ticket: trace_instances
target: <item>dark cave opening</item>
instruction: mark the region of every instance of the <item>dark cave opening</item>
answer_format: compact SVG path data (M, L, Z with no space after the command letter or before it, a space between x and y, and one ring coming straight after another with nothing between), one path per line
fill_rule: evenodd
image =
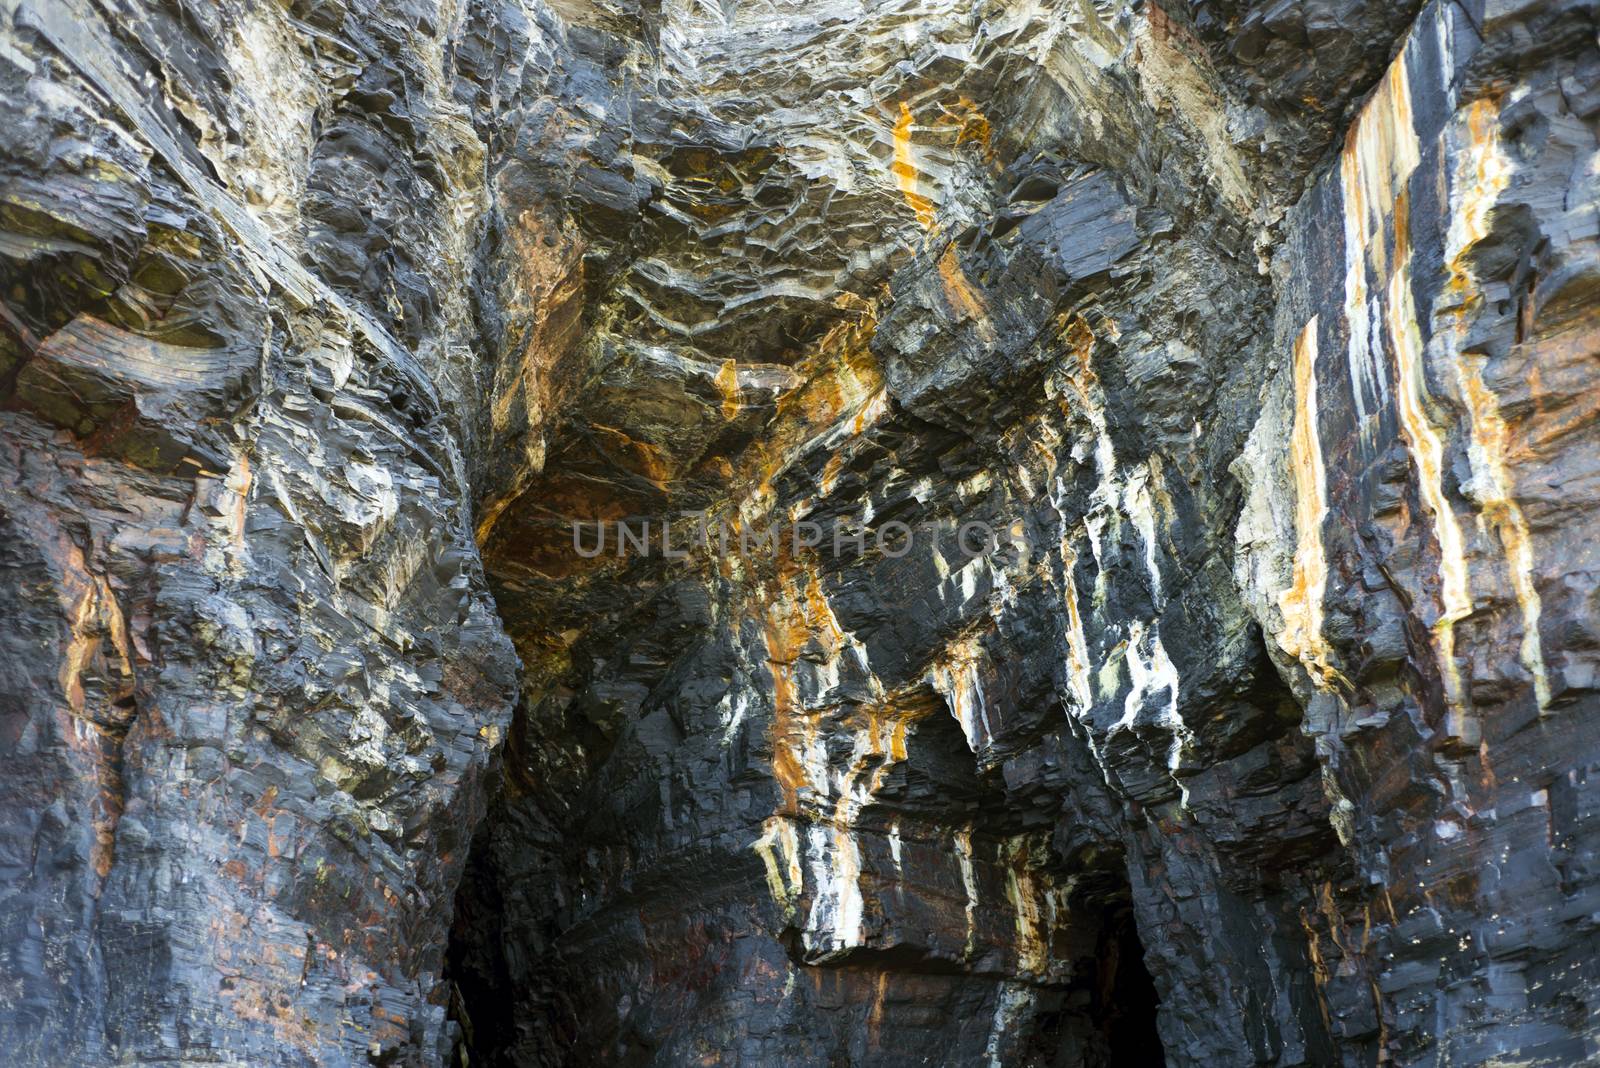
M508 896L488 841L488 821L478 830L457 902L444 973L449 993L448 1014L457 1028L448 1062L449 1068L525 1068L590 1063L580 1052L584 1006L573 1002L559 974L556 929L514 932L506 917L517 913L514 893ZM1057 1009L1040 1012L1004 1063L1020 1066L1053 1065L1074 1068L1165 1068L1167 1063L1156 1025L1160 999L1150 972L1123 873L1115 863L1100 872L1092 890L1074 903L1088 935L1075 980ZM892 954L874 958L875 963L897 973L927 973L927 962L896 960ZM871 1058L849 1062L867 1068L878 1061Z
M1144 960L1144 946L1139 936L1130 904L1119 904L1107 909L1097 948L1096 982L1092 1004L1092 1015L1104 1041L1107 1055L1106 1068L1165 1068L1164 1051L1156 1027L1159 999L1153 980Z
M455 904L442 975L448 988L447 1017L455 1026L447 1068L523 1068L571 1064L568 1054L577 1037L578 1017L556 974L553 926L527 922L526 902L514 882L508 883L497 860L492 839L495 827L507 817L497 798L475 832ZM539 881L548 893L554 886L554 878Z
M486 829L481 824L473 838L467 864L456 897L443 974L449 993L447 1015L456 1027L449 1063L450 1068L493 1063L492 1051L507 1047L513 1039L511 1023L515 1016L515 1001L505 995L511 987L505 958L504 903L493 868L487 856Z

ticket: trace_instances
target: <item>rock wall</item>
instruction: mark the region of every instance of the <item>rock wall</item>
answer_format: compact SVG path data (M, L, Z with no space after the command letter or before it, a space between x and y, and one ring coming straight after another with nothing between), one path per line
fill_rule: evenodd
M1578 1065L1600 1056L1588 769L1600 766L1591 530L1600 106L1597 5L1579 0L1238 2L1091 0L739 3L4 0L0 61L10 119L0 130L0 523L0 673L0 1037L21 1063L457 1064Z
M0 292L0 607L0 1038L8 1064L79 1066L117 1063L328 1064L439 1062L450 1050L440 972L454 894L495 744L510 721L517 665L488 595L471 528L467 458L477 392L467 280L482 200L482 147L451 97L443 50L450 28L405 8L349 14L332 5L27 3L6 3L0 57L7 120L0 127Z
M1494 3L1480 10L1439 3L1427 7L1345 139L1337 161L1298 205L1281 258L1275 341L1285 358L1237 469L1248 491L1234 568L1315 736L1335 829L1358 874L1357 887L1334 908L1363 940L1322 946L1325 968L1371 982L1385 1044L1399 1062L1581 1064L1596 1057L1584 963L1593 953L1596 888L1588 874L1588 776L1597 756L1594 724L1595 602L1586 562L1593 463L1587 378L1597 333L1596 98L1580 72L1595 69L1593 13Z

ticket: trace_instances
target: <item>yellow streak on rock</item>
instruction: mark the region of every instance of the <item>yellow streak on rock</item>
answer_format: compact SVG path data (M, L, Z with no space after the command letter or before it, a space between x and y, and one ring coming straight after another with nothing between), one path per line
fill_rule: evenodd
M889 747L892 762L902 762L908 759L908 751L906 741L909 719L904 718L896 720L891 731ZM887 770L887 763L883 770Z
M584 245L575 230L564 229L538 217L536 213L524 212L508 230L514 258L517 304L511 308L513 345L507 347L516 354L516 360L499 368L491 407L491 426L498 432L509 426L514 408L521 403L531 422L543 417L551 371L563 352L576 341L581 325L581 312L584 287ZM555 236L556 244L547 246L544 239Z
M963 94L951 105L940 104L941 124L956 127L955 145L971 143L979 145L986 160L992 161L994 157L992 125L982 110L972 98Z
M1395 212L1397 263L1389 282L1385 315L1398 369L1398 414L1417 472L1422 500L1433 517L1435 535L1439 546L1442 613L1434 625L1446 690L1447 704L1458 708L1461 686L1454 654L1454 623L1471 613L1471 601L1460 526L1442 487L1443 449L1441 438L1427 411L1428 396L1425 383L1420 336L1411 291L1407 207L1404 197L1398 199Z
M1028 862L1031 856L1026 839L1007 843L1004 854L1007 865L1006 894L1012 907L1017 944L1018 965L1021 972L1042 975L1047 969L1050 955L1046 920L1040 905L1040 891Z
M987 342L995 341L994 329L983 298L972 286L961 265L956 244L951 242L937 263L946 298L958 319L966 319L975 322L980 337Z
M1158 4L1145 5L1145 18L1135 24L1133 57L1143 97L1163 121L1177 121L1193 128L1206 159L1214 187L1238 210L1249 217L1259 201L1247 176L1247 169L1228 131L1228 109L1215 74L1204 61L1205 47L1172 21Z
M761 857L765 866L768 885L775 902L787 910L792 904L792 897L800 892L803 879L799 858L798 842L792 822L783 816L772 816L765 821L763 835L751 846ZM785 864L780 865L775 847L782 847Z
M504 512L514 501L514 496L507 494L484 505L483 513L475 529L475 539L480 547L485 546L500 517Z
M1357 245L1365 249L1373 236L1380 232L1398 193L1420 162L1420 149L1414 128L1406 59L1403 51L1394 61L1348 135L1341 157L1341 175L1346 203L1347 226L1354 228Z
M877 423L887 412L890 399L886 390L880 386L862 403L852 420L852 432L858 436Z
M660 488L664 488L675 473L674 466L661 448L653 443L633 438L620 429L592 422L591 428L596 438L617 449L619 456L626 468L630 463L633 470Z
M1522 663L1532 675L1538 706L1542 712L1549 704L1551 693L1539 630L1543 604L1533 581L1533 564L1530 530L1520 507L1512 497L1510 473L1505 459L1509 435L1495 396L1485 385L1482 378L1482 358L1463 358L1460 369L1472 419L1473 447L1480 453L1487 478L1479 481L1484 516L1495 526L1505 551L1514 593L1522 616L1523 633L1519 652Z
M1296 549L1290 587L1278 595L1285 628L1278 638L1279 646L1302 663L1320 685L1328 686L1342 678L1332 665L1331 650L1322 638L1323 605L1328 573L1321 529L1327 516L1326 477L1319 432L1316 370L1318 317L1311 318L1294 343L1293 375L1295 412L1290 445L1290 460L1295 492Z
M225 485L236 497L232 519L232 538L236 546L243 546L245 535L245 523L249 492L253 478L248 454L240 453L237 462L228 474Z
M784 808L767 822L779 819L794 834L790 820L798 814L802 789L825 799L830 790L824 754L820 741L822 711L804 707L796 693L792 667L805 647L815 641L836 657L846 640L814 574L801 575L791 563L781 568L778 592L767 612L764 637L774 681L773 773L785 795ZM839 889L839 919L853 929L837 932L847 945L858 942L860 925L859 850L852 835L849 805L854 782L867 764L860 752L845 774L832 813L833 848L829 861ZM775 858L769 860L771 832L755 845L768 863L769 885L776 867ZM798 843L792 856L794 894L800 893ZM867 748L878 748L875 734Z
M973 861L972 826L969 825L955 832L955 843L958 861L966 896L965 914L967 930L965 949L965 955L970 957L975 949L976 939L975 917L979 901Z
M916 215L919 223L925 230L932 228L935 216L932 202L919 192L918 170L912 150L911 132L914 117L908 105L902 101L899 106L900 115L893 128L894 148L894 161L891 168L901 192Z
M807 850L815 882L807 932L827 935L834 949L862 944L864 936L861 848L855 832L858 814L878 792L890 767L907 759L908 726L934 711L932 701L915 699L915 686L854 709L842 710L835 704L807 704L796 682L797 661L819 648L830 663L845 653L852 639L841 627L816 574L788 559L782 562L764 611L764 640L773 678L772 773L784 797L752 848L762 857L773 898L787 908L795 907L804 891L798 824L805 824ZM823 734L842 712L854 746L842 770L828 755Z
M519 498L544 465L544 430L560 403L555 384L562 380L561 365L576 348L582 331L585 286L584 243L573 224L543 218L537 212L527 211L516 218L509 229L512 271L501 295L507 331L502 350L511 356L499 362L491 392L490 413L493 449L516 448L520 438L524 455L512 484L483 502L475 533L479 545L485 545L502 515Z
M715 383L722 396L721 413L724 419L730 421L737 417L743 406L738 398L740 394L738 380L737 363L732 357L723 361L715 378Z
M1488 236L1490 216L1500 195L1510 184L1511 166L1500 145L1497 102L1486 98L1474 102L1468 109L1466 130L1468 141L1458 180L1459 199L1449 238L1449 264L1453 282L1471 284L1474 280L1465 261L1467 251Z
M843 469L846 454L842 451L834 451L825 463L819 479L819 486L824 495L831 493L834 488Z
M960 726L971 750L975 753L992 738L988 719L981 675L982 665L985 655L976 637L967 637L952 643L941 658L930 667L929 682L944 698L950 712Z
M771 503L771 483L815 439L846 418L854 434L860 435L888 411L889 398L883 388L882 375L868 345L876 325L870 305L862 315L840 321L828 331L797 368L805 383L778 398L776 416L767 425L766 431L747 453L738 473L729 476L730 481L750 488L736 508L753 514Z
M793 667L806 643L817 631L806 618L806 603L794 590L793 576L786 571L781 577L782 587L766 613L763 635L773 682L774 715L772 724L773 774L785 794L787 815L796 813L801 789L818 790L826 785L812 782L807 770L807 755L813 747L817 728L814 715L800 705L795 689Z
M1474 477L1483 517L1494 527L1504 549L1513 590L1521 613L1523 630L1519 659L1533 677L1536 699L1541 712L1549 705L1550 689L1539 632L1543 604L1534 584L1531 538L1528 524L1512 492L1513 480L1507 460L1509 432L1496 397L1483 381L1484 356L1457 353L1457 373L1468 405ZM1458 196L1447 251L1451 290L1463 297L1457 333L1465 333L1469 312L1482 301L1468 262L1468 252L1488 235L1490 215L1499 196L1510 184L1511 166L1500 145L1497 102L1488 98L1475 101L1468 110L1466 130L1468 141L1457 183Z
M1083 623L1078 602L1079 598L1075 575L1077 556L1068 536L1063 535L1061 542L1061 559L1064 577L1064 596L1069 620L1068 647L1069 678L1074 696L1083 712L1091 708L1094 702L1089 666L1090 662Z
M1380 396L1385 392L1381 369L1373 356L1368 330L1368 291L1366 279L1369 254L1378 259L1372 266L1381 278L1386 272L1384 241L1372 239L1381 234L1401 188L1420 162L1420 150L1413 124L1405 52L1399 54L1347 136L1340 160L1346 257L1346 321L1351 332L1347 357L1358 419L1366 423L1366 391L1370 389Z
M72 717L65 741L90 767L98 790L89 815L94 838L90 846L91 867L102 881L108 877L115 857L115 832L124 807L124 786L120 765L109 752L120 743L111 726L102 721L104 706L97 700L92 708L83 684L86 676L117 684L126 697L132 694L135 675L126 621L111 584L105 577L92 571L82 550L64 534L55 543L59 573L58 598L71 635L62 654L58 680Z

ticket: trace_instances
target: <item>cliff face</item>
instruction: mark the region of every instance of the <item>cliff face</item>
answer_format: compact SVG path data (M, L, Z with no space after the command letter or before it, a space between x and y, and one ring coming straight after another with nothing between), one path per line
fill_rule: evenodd
M1600 1056L1600 895L1589 769L1600 766L1600 621L1591 544L1600 497L1593 361L1600 352L1600 13L1586 0L1231 2L1149 0L689 3L3 0L0 184L0 1037L16 1063L430 1064L1572 1065Z
M439 981L451 908L494 744L511 719L517 663L488 596L471 528L466 458L478 394L468 279L482 206L482 149L451 95L440 31L420 9L345 16L332 8L31 2L5 5L3 151L0 466L0 753L0 1036L8 1063L30 1065L135 1063L342 1064L395 1055L442 1058L445 1011Z

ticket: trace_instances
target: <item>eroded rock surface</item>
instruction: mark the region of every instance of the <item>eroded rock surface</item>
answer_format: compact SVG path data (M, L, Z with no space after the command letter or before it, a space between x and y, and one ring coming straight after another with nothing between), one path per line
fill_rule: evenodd
M1585 1064L1599 1054L1590 767L1600 766L1592 553L1600 82L1596 4L1576 0L1266 3L1135 0L719 4L504 0L266 5L8 0L0 64L8 105L0 193L4 711L0 718L0 1034L22 1063L1141 1065ZM614 524L598 555L574 540L573 521ZM616 522L653 533L649 551L618 546ZM696 524L733 532L733 548L692 544Z
M0 703L0 1044L18 1066L135 1063L344 1064L438 1061L449 1052L442 964L453 894L483 802L483 777L516 693L516 662L486 590L471 527L462 405L476 405L466 282L480 201L482 150L450 96L438 35L417 12L355 15L254 5L105 5L52 0L5 5L0 254L4 259L0 442Z

